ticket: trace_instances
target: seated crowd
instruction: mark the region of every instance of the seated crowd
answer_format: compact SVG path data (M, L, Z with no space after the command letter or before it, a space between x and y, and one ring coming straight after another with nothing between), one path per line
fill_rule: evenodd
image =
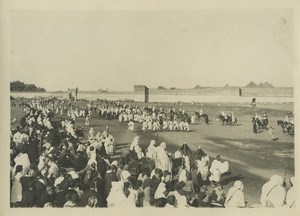
M235 181L232 187L225 193L221 184L221 177L230 171L229 163L223 160L219 155L211 162L208 155L200 147L196 152L192 152L186 143L174 153L167 152L167 144L163 142L159 144L152 140L147 149L143 149L138 136L134 138L128 150L123 152L118 160L113 159L114 149L114 139L108 128L102 133L96 133L90 128L87 142L81 142L74 128L75 123L74 119L62 119L58 122L54 122L51 114L55 107L52 103L42 103L38 101L33 101L24 108L25 115L21 126L11 132L11 146L10 150L11 160L11 197L10 202L12 207L147 207L163 207L167 208L180 207L231 207L238 208L246 206L243 190L243 183L239 180ZM295 207L295 190L292 186L287 193L283 185L284 181L282 177L275 175L262 188L261 205L265 207ZM290 180L294 184L294 177Z

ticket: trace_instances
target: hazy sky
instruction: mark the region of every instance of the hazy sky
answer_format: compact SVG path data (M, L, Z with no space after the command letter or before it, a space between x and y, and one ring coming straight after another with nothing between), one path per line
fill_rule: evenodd
M223 86L227 83L231 85L243 86L251 81L260 82L268 81L277 86L293 86L293 17L292 10L284 9L269 9L267 10L145 10L127 11L123 10L83 11L25 11L17 10L12 12L10 21L11 43L10 58L11 80L18 80L28 83L33 83L48 90L64 90L68 88L77 86L82 90L95 90L102 88L112 90L133 90L133 84L144 84L151 88L161 85L168 87L191 88L198 84L202 86Z

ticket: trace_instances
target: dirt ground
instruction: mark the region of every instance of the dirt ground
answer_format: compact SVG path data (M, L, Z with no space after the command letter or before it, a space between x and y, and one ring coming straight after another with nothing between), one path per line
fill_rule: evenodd
M86 127L83 118L76 119L76 126L81 126L86 134L91 126L93 127L96 133L105 129L108 124L111 134L115 137L116 149L116 158L124 151L128 149L130 144L135 136L140 136L142 145L146 149L152 139L158 142L166 141L167 145L167 151L174 153L185 141L194 152L199 146L208 153L212 161L217 154L221 155L222 159L228 161L230 165L231 174L220 178L226 194L236 179L243 180L245 198L248 207L259 203L262 185L269 180L273 174L286 175L287 179L287 189L290 187L288 179L295 174L294 159L294 138L286 134L283 134L280 127L276 123L277 120L282 120L287 113L293 111L293 103L276 104L258 104L257 108L252 108L247 104L228 103L226 104L185 104L181 105L159 104L163 107L174 107L178 110L179 106L180 107L190 113L201 108L206 111L210 119L209 125L205 125L203 121L190 126L190 132L172 132L168 131L154 132L142 132L140 123L135 125L135 131L131 133L127 131L127 123L123 122L121 123L116 120L112 120L98 119L96 114L92 117L90 127ZM262 130L257 134L253 134L252 129L251 118L255 112L260 113L266 110L269 120L269 125L274 126L276 141L270 141L266 130ZM238 126L223 126L215 119L222 109L226 111L233 111L238 120ZM22 109L15 107L11 107L11 117L16 116L19 120L22 115ZM73 105L81 107L86 106L83 102L74 102ZM15 129L18 121L10 126ZM140 102L139 105L144 105Z

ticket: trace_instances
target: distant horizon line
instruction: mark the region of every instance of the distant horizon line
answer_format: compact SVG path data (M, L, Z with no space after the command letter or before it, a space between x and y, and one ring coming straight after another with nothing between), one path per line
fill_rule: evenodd
M258 87L237 86L227 86L229 87L223 86L200 86L200 88L183 88L165 87L165 89L158 89L158 87L148 87L147 85L143 85L149 88L149 90L156 90L161 91L170 90L168 91L177 90L197 90L203 88L261 88L259 89L268 88L294 88L294 86L281 86L265 87L256 86ZM89 89L80 89L78 86L78 91L85 92L129 92L131 91L129 90L112 90L106 88L105 90L104 88L102 89L100 88L96 90L94 88L93 90ZM46 90L46 92L59 92L59 91L63 92L67 92L68 90L68 89L72 90L77 88L75 87L76 88L68 88L65 90ZM134 89L130 90L134 92ZM172 89L173 88L175 89Z

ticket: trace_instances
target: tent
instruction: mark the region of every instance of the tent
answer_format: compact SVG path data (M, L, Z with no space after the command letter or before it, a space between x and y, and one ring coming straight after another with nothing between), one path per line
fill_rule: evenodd
M183 153L187 153L192 151L191 150L189 146L185 143L184 143L179 150L183 152Z
M202 149L200 146L196 151L195 154L195 156L201 157L206 156L206 154Z

